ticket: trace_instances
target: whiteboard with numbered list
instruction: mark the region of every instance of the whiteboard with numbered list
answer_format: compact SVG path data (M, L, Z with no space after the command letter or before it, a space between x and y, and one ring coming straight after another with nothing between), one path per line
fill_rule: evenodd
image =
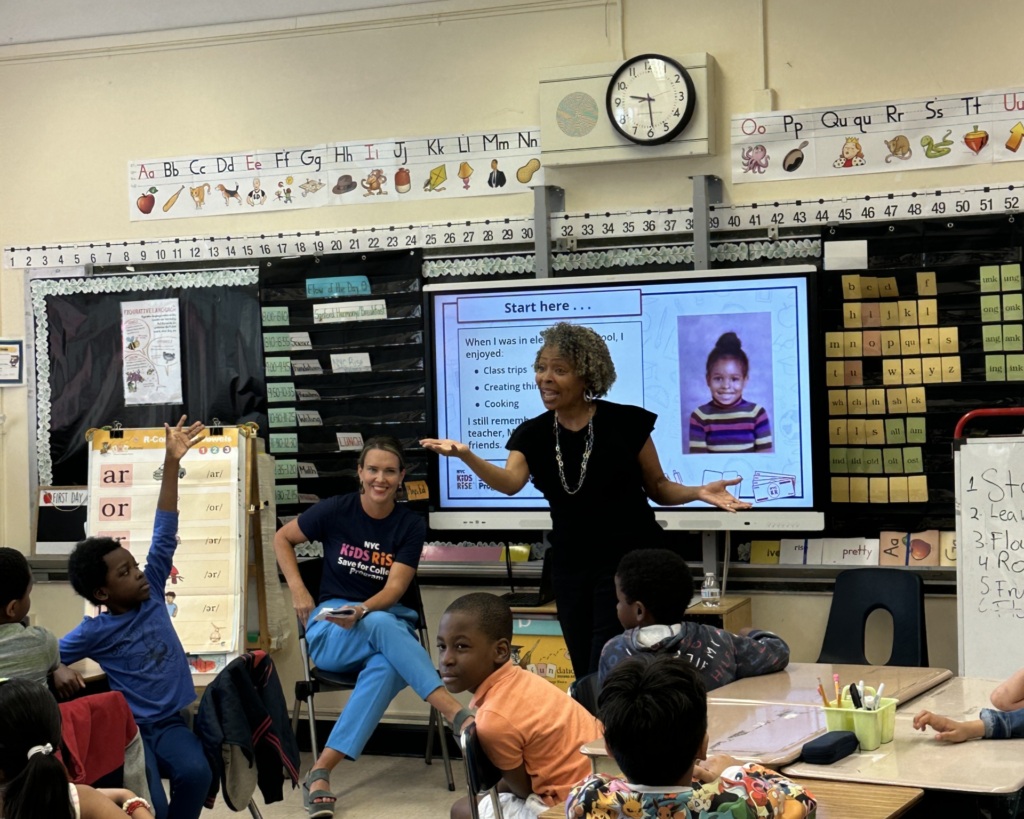
M1024 665L1024 495L1024 437L1008 436L954 441L955 480L956 484L959 675L972 677L1005 678Z

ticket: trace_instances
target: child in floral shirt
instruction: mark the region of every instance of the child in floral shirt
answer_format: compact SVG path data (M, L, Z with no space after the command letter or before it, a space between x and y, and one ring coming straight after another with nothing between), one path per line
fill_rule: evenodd
M608 675L599 697L599 715L605 726L605 744L623 772L625 779L593 774L573 789L566 803L567 819L710 819L716 816L731 819L805 819L816 815L816 801L802 786L756 764L743 765L724 754L707 758L708 737L706 692L699 676L683 659L669 655L643 654L623 661Z

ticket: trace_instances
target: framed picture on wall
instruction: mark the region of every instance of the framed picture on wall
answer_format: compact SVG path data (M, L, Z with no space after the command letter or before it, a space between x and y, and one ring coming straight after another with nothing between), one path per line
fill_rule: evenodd
M24 386L24 341L19 339L0 339L0 386Z

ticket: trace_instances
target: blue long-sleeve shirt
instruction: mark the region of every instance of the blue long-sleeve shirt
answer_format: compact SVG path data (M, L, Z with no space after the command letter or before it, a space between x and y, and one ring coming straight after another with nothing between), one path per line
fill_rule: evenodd
M117 615L105 612L96 617L85 617L81 624L60 640L60 656L68 664L88 656L96 660L106 674L110 687L124 695L138 724L154 723L175 714L191 704L195 698L195 690L185 652L172 624L165 603L165 589L176 545L178 512L156 510L153 537L144 572L151 589L149 598L136 609Z

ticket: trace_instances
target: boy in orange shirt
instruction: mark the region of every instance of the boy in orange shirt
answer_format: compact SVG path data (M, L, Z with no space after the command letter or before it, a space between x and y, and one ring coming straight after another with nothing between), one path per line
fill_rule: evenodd
M551 683L511 663L512 614L507 602L489 593L474 593L458 598L448 607L440 622L437 642L440 654L440 674L448 692L472 691L471 709L476 709L475 720L480 743L489 760L504 773L499 788L503 814L508 819L532 819L553 805L563 803L573 785L590 774L590 764L579 748L602 735L599 723L589 712ZM472 815L467 796L452 805L451 819L466 819ZM479 803L481 819L494 815L490 800L484 798Z

